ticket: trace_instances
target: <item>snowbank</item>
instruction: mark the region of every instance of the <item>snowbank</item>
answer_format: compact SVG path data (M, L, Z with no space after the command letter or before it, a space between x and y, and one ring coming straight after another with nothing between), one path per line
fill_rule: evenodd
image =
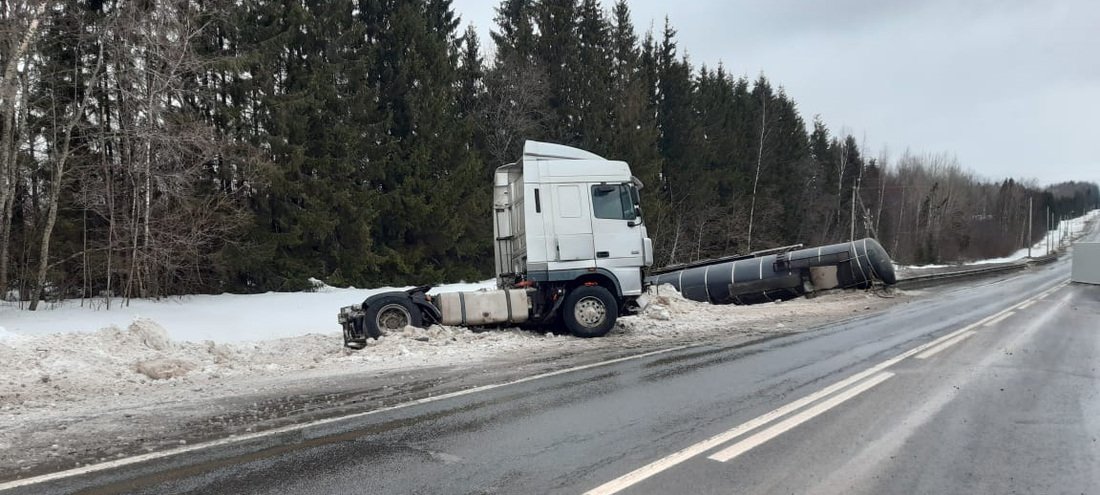
M826 321L883 306L889 301L864 292L847 292L754 306L716 306L685 299L670 286L652 287L643 300L647 303L640 315L622 318L607 338L587 339L516 329L481 331L436 325L426 329L409 327L368 342L367 348L357 351L344 348L338 331L242 342L176 338L172 329L161 320L138 318L127 325L110 325L100 330L18 336L0 340L0 361L6 370L0 381L0 417L34 411L58 410L62 403L108 404L115 408L122 397L137 403L153 400L181 400L199 391L211 392L250 389L258 381L297 376L306 371L327 375L480 363L490 359L522 360L534 356L569 355L587 350L699 341L706 338L738 337L790 331L792 324ZM167 304L174 310L158 313L163 317L177 317L185 335L201 334L200 325L184 318L182 308L190 306L191 316L223 329L222 335L245 335L258 331L252 326L239 333L229 322L215 323L212 310L202 308L191 299ZM315 294L269 294L250 297L268 305L276 297L294 309L276 306L262 320L267 326L305 306L303 299L319 305L327 298ZM112 313L76 308L52 310L69 315ZM321 310L326 320L333 321L333 310L340 302L330 301ZM363 294L338 289L328 293L357 298ZM237 300L244 296L215 296L213 301L222 307L221 299ZM281 321L284 329L295 328ZM476 289L480 284L462 286Z
M106 309L102 300L85 300L83 308L80 300L68 300L46 306L35 312L19 309L15 303L0 302L0 340L14 335L39 336L62 332L68 333L91 332L110 327L124 328L142 319L155 321L164 328L172 339L190 341L239 342L285 338L320 332L331 332L340 330L336 317L339 308L361 302L372 294L405 289L388 287L372 289L333 288L311 278L315 288L313 292L288 293L197 295L159 300L134 299L125 307L119 299L113 300L111 310ZM495 286L495 281L443 285L434 289L432 293L481 289Z

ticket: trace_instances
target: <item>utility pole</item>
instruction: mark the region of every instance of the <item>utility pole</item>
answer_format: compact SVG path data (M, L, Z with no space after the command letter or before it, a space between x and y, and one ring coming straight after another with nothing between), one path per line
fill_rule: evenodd
M1050 240L1051 233L1050 231L1051 215L1049 206L1047 206L1046 217L1046 233L1045 237L1046 243L1046 254L1049 255L1051 251Z
M853 188L852 192L851 207L850 230L850 236L849 241L855 241L855 227L854 223L855 219L855 207L856 191L859 186L858 180L857 185Z
M1032 258L1032 254L1031 250L1033 242L1032 231L1033 205L1033 198L1029 197L1029 205L1028 228L1027 246L1028 252L1028 258Z
M1066 240L1068 236L1068 214L1063 214L1062 219L1060 223L1061 230L1060 243L1060 247L1064 247L1066 244Z
M1065 234L1065 216L1064 214L1059 217L1058 226L1058 233L1059 231L1058 240L1058 247L1061 248L1064 246Z

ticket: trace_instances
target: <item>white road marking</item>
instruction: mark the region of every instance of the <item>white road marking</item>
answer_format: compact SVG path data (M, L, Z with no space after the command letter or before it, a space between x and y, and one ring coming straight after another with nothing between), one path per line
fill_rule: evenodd
M895 375L890 372L882 372L867 380L802 412L730 446L708 457L709 459L721 462L727 462L754 448L767 442L774 438L855 397Z
M291 425L258 432L230 437L168 450L149 453L85 466L64 471L0 483L0 491L23 487L126 466L138 463L160 459L221 446L229 445L305 429L321 425L370 416L377 414L471 394L560 375L681 350L693 346L684 345L598 362L526 377L507 382L485 385L420 399L368 411Z
M984 327L991 327L1013 315L1016 312L1012 311L1003 314L992 320L985 323Z
M1037 296L1032 299L1036 300L1041 300L1046 298L1046 297L1069 284L1069 281L1065 281L1043 292Z
M793 412L879 372L913 355L953 337L971 328L968 327L946 335L928 343L923 344L816 392L761 415L732 429L709 438L648 464L586 492L585 495L607 495L614 494L700 454ZM983 323L980 321L971 326Z
M945 341L934 347L930 348L915 356L916 359L927 359L933 356L970 336L974 335L974 331L970 330L954 337L954 338Z
M880 365L859 373L816 392L766 413L727 431L690 446L635 470L586 492L585 495L608 495L616 493L711 449L782 417L882 370ZM890 365L897 361L891 360Z
M814 393L780 407L729 430L694 444L587 491L584 495L609 495L617 493L715 447L765 425L781 417L796 411L820 399L883 370L905 359L930 349L997 318L1002 317L1028 301L1024 301L929 342L918 346L866 370ZM1063 282L1047 290L1052 293L1069 283Z
M1019 310L1023 310L1029 307L1034 304L1037 300L1030 300L1016 308Z

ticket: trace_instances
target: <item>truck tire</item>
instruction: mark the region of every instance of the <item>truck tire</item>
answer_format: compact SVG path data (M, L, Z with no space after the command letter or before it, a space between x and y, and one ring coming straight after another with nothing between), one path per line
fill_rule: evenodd
M422 315L419 309L407 297L399 296L388 296L372 302L366 309L363 319L363 325L367 336L377 339L386 332L399 331L409 325L417 327L422 327Z
M563 321L572 334L578 337L587 338L605 336L613 327L618 315L618 302L606 288L599 286L580 286L569 292L564 301L562 312Z

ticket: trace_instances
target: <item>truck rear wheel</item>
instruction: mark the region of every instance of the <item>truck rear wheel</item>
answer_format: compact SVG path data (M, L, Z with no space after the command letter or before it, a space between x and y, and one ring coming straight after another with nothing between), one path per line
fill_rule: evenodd
M563 305L563 319L567 328L576 336L586 338L603 336L609 332L614 325L618 315L618 303L606 288L599 286L582 286L574 289L568 293Z
M417 327L422 327L422 316L420 311L408 298L397 296L385 297L372 303L365 312L363 323L368 336L376 339L386 332L398 331L409 325Z

